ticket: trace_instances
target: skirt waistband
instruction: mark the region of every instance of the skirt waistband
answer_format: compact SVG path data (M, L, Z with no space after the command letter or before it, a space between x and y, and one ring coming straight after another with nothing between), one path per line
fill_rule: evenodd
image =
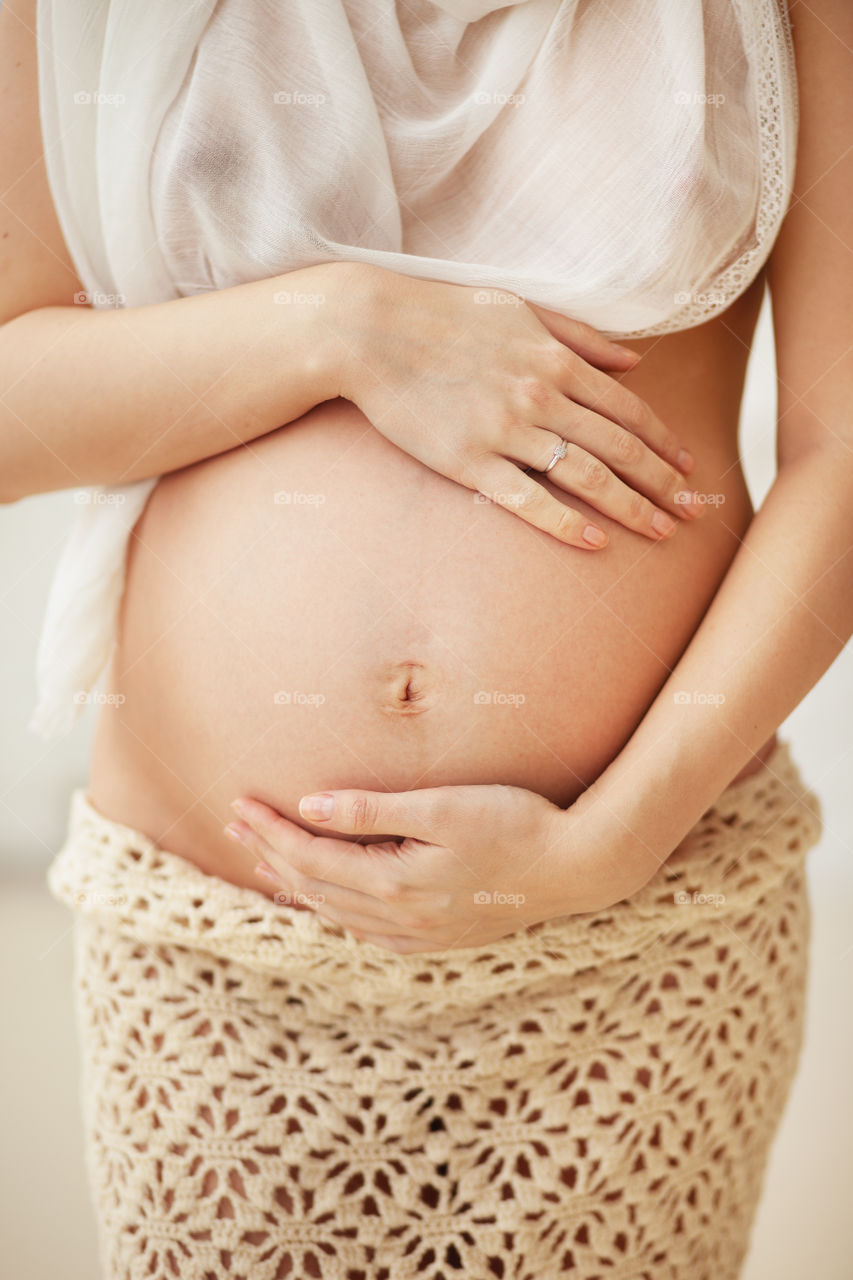
M188 860L164 850L144 834L100 815L81 788L72 793L68 835L46 873L49 891L83 917L152 946L167 944L202 950L267 974L281 973L314 1003L340 1012L343 995L356 1011L377 1002L410 1022L442 1008L464 1009L498 997L517 995L544 982L646 950L663 935L701 928L703 917L741 917L800 868L823 830L820 800L803 782L787 741L779 738L763 769L727 787L641 891L605 911L556 918L518 931L488 945L439 953L400 955L360 940L311 911L293 911L256 892L206 874Z

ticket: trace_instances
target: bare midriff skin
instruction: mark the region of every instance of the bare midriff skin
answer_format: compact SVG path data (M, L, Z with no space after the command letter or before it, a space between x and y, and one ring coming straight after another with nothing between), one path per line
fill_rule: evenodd
M350 401L331 400L260 440L169 474L158 483L131 538L118 641L105 691L121 697L101 705L88 794L98 811L155 839L161 846L236 884L258 888L252 856L222 835L237 796L256 796L311 831L296 809L302 794L336 787L397 791L442 785L501 782L528 788L565 807L592 783L624 746L701 622L753 515L736 449L739 402L763 285L762 277L722 316L693 330L629 343L645 358L621 380L649 403L697 460L688 484L716 500L698 520L680 520L675 537L655 544L544 480L553 494L593 517L611 536L601 552L570 547L423 465L385 439ZM757 770L774 745L772 737L738 776Z

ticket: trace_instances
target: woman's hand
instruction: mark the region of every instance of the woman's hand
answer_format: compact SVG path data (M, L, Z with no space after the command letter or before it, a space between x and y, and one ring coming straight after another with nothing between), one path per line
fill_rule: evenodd
M287 905L306 906L364 940L395 952L443 951L485 945L529 925L561 915L605 908L636 887L611 880L598 884L590 866L596 850L570 837L571 815L537 794L515 786L493 785L448 786L397 793L346 790L327 793L334 801L328 817L320 818L304 796L299 811L310 823L360 838L398 831L401 841L384 836L379 843L364 843L314 835L258 800L247 798L233 802L240 819L225 830L261 860L259 874L267 877L268 892Z
M643 400L603 370L629 371L638 359L587 325L528 303L505 291L480 289L420 279L356 262L345 316L357 316L357 329L341 339L351 354L341 371L339 394L355 403L385 437L435 471L508 507L524 520L568 544L588 549L608 542L603 529L598 544L585 535L597 527L525 471L546 469L561 436L568 441L568 452L549 471L546 479L626 526L656 541L678 528L671 515L693 518L704 510L700 500L692 500L681 473L692 469L693 459Z

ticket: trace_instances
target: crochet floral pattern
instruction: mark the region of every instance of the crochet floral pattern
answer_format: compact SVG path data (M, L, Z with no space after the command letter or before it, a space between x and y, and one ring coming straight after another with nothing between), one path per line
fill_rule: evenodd
M183 1280L450 1280L577 1278L734 1280L745 1255L768 1152L796 1069L801 1041L809 930L804 862L822 829L819 805L780 741L764 770L728 788L641 892L606 912L560 918L476 949L404 957L363 942L308 911L295 912L216 878L93 810L82 790L74 793L69 837L49 869L49 889L75 910L75 985L84 1068L83 1089L88 1166L99 1224L105 1278L179 1277Z

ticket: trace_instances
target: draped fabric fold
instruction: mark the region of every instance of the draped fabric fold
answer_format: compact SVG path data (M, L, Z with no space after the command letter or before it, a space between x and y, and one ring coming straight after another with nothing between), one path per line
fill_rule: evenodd
M437 7L467 23L476 21L490 13L525 1L523 0L500 0L496 3L492 3L488 0L431 0Z
M771 250L792 190L797 127L796 79L785 0L296 0L272 7L234 0L38 0L39 95L48 180L73 262L94 306L134 307L229 286L332 260L365 261L397 272L485 289L501 288L621 338L669 333L701 323L724 310L754 279ZM123 549L157 477L88 493L54 578L37 657L38 704L30 727L48 736L68 729L109 654L123 581Z

